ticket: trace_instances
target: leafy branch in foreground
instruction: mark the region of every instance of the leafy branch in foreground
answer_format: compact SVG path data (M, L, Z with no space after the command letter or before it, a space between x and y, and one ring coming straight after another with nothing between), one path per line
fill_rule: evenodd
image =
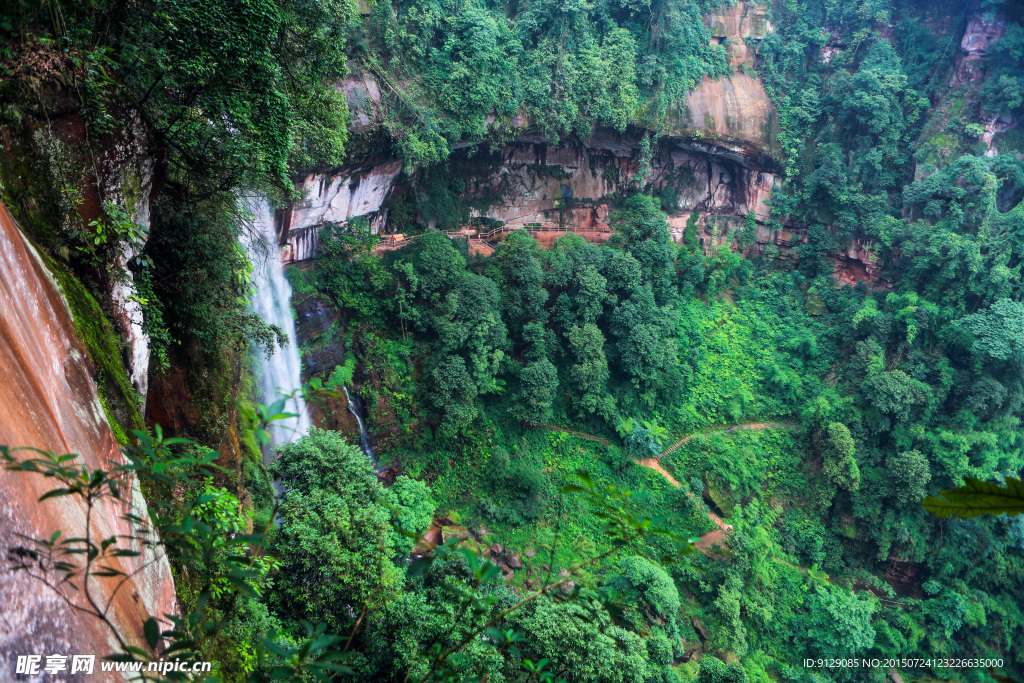
M1024 483L1018 478L1006 477L1004 486L967 477L964 486L939 492L945 498L928 497L921 503L927 510L940 517L972 518L983 514L998 515L1002 514L1017 515L1024 513Z
M196 489L185 473L215 469L216 452L198 450L190 440L165 438L158 427L154 436L136 432L138 446L125 449L126 462L105 470L80 466L75 455L56 455L35 449L1 449L8 470L39 473L58 482L42 499L64 496L80 496L87 511L84 530L69 539L61 529L44 539L25 538L25 546L9 549L13 570L25 571L58 593L69 606L103 622L117 639L121 651L107 658L114 661L204 660L217 649L218 638L233 617L239 596L258 598L276 561L258 550L267 546L265 534L245 534L225 491L207 485L191 499L180 492ZM407 672L406 681L482 681L470 652L476 643L515 655L529 678L537 683L555 683L557 679L545 658L528 658L518 648L525 638L507 621L510 616L538 600L572 601L590 614L603 605L609 613L616 613L616 593L608 588L587 589L577 585L584 569L627 549L649 549L651 536L660 535L679 542L679 550L661 557L662 564L672 562L692 551L694 542L653 525L651 520L631 512L631 492L617 487L597 485L587 472L579 471L580 484L566 486L562 491L586 497L609 542L605 550L556 571L557 531L541 586L500 606L492 590L502 569L479 549L453 538L408 568L411 576L424 571L436 560L463 559L469 578L447 581L439 587L455 599L450 605L453 624L445 639L415 645L415 663ZM115 558L139 556L143 548L161 562L164 556L193 573L199 584L190 613L147 619L141 643L119 632L110 609L114 597L99 594L94 581L101 577L121 577L114 594L130 581L142 568L122 569ZM295 635L273 631L258 639L258 665L248 678L254 682L277 680L332 680L338 675L354 675L351 646L370 606L368 602L347 639L326 633L326 625L303 622ZM148 483L150 519L124 515L133 533L106 539L96 539L92 510L107 499L124 501L137 482ZM247 415L260 424L256 437L266 439L266 422L288 416L278 404ZM142 671L142 680L183 680L184 674L171 671L158 676ZM40 457L18 461L11 453L18 450L30 450Z
M85 511L83 526L70 534L60 528L44 539L21 535L24 545L7 549L10 571L22 571L52 590L69 608L103 622L116 640L121 652L108 656L107 660L153 662L166 659L203 660L232 616L238 595L258 596L270 565L256 548L266 547L265 534L243 534L233 527L228 533L211 513L221 502L217 493L209 490L183 501L178 499L191 483L186 473L220 469L214 462L219 453L197 449L188 439L166 438L158 425L153 434L134 432L138 445L124 448L125 461L108 469L83 466L77 454L58 455L41 449L0 447L0 457L7 471L41 474L57 484L38 500L70 496L80 500ZM185 615L150 616L143 625L144 643L131 642L115 623L111 610L117 594L143 571L166 558L197 573L200 585L193 610ZM305 625L307 633L292 649L282 646L274 632L262 639L261 662L268 650L279 662L271 666L271 678L303 678L309 674L323 682L348 669L336 662L342 655L327 650L338 639L324 634L324 627ZM132 533L98 539L95 513L110 501L130 504L133 488L145 483L149 492L148 520L128 512L122 516ZM265 442L267 422L292 416L275 404L249 417L259 422L258 439ZM158 676L142 670L140 680L194 680L189 674L171 671ZM117 581L108 596L97 589L96 579ZM139 567L125 568L120 558L144 557ZM37 457L17 459L17 451L29 451ZM250 680L271 680L257 672Z

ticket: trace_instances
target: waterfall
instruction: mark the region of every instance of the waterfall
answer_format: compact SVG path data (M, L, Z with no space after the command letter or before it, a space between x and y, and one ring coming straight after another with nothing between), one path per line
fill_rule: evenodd
M360 435L360 446L376 470L377 465L375 456L369 442L369 437L359 410L362 406L357 403L358 397L354 400L350 395L347 387L343 383L342 387L348 402L348 408L355 418L359 427Z
M253 291L250 298L250 308L268 323L278 325L285 332L288 342L286 347L276 349L268 360L264 352L257 351L256 358L261 402L269 405L282 396L301 389L301 365L293 318L290 306L291 288L284 274L272 212L268 199L261 197L245 199L247 209L253 216L252 232L242 236L242 242L253 268ZM308 433L311 423L305 402L300 393L287 402L285 412L297 413L298 417L274 421L269 427L271 446L289 443Z

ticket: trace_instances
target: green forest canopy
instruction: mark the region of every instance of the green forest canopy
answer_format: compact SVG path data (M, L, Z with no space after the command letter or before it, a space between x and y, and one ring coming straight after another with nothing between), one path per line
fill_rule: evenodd
M780 111L785 184L772 195L772 219L807 231L794 267L772 246L751 257L672 242L660 202L641 192L616 198L612 240L600 246L568 234L545 251L525 232L509 235L491 258L477 258L440 233L430 231L408 248L381 256L358 223L324 227L312 272L291 271L298 301L320 296L339 316L322 343L341 342L340 374L359 384L385 455L405 473L385 489L359 450L335 432L319 430L285 449L272 472L288 489L276 513L252 431L241 430L248 458L235 474L193 472L190 487L226 508L248 505L279 569L256 577L258 594L216 597L209 608L229 619L222 633L203 646L224 680L245 680L280 661L255 657L261 636L300 643L305 619L351 636L345 660L359 680L544 680L536 666L565 681L883 681L888 670L804 669L803 658L993 658L1007 674L1024 678L1024 515L936 519L919 502L974 479L990 487L1022 472L1024 298L1019 277L1024 235L1022 148L1012 130L997 140L997 157L978 147L978 127L993 114L1021 117L1022 19L1010 3L982 2L976 12L1002 12L1006 34L992 43L983 82L950 87L950 70L969 6L901 0L774 1L756 72ZM376 2L363 19L347 4L309 0L10 3L0 14L4 130L24 140L27 121L44 122L61 95L77 105L91 141L113 133L120 111L140 113L167 165L138 279L158 358L192 377L198 421L187 435L216 448L232 397L250 390L232 378L250 340L270 344L274 333L247 313L235 191L245 188L282 198L292 192L288 173L330 168L369 151L347 134L348 109L333 86L351 67L369 71L389 93L383 148L406 163L441 169L455 142L509 139L511 117L522 112L549 139L633 125L657 134L666 110L702 78L726 75L725 54L702 23L709 2ZM612 549L592 498L564 493L578 469L630 492L629 508L684 537L710 532L709 509L732 524L728 557L695 553L663 567L671 539L634 544L570 576L583 598L554 590L500 620L516 639L473 638L439 668L430 649L457 647L465 634L514 605L536 582ZM19 202L28 193L50 191L5 160L2 193L41 242L93 287L98 276L88 227L53 213L62 201ZM513 576L484 575L468 555L450 554L417 575L406 561L413 546L401 530L422 532L436 515L523 554ZM830 258L855 234L875 244L886 287L837 285ZM680 487L632 461L659 452L661 438L704 432L661 460ZM905 675L991 681L983 667L908 666ZM715 426L768 422L793 428L716 433ZM178 581L184 604L201 602L196 581ZM819 56L833 34L843 37L829 61ZM554 424L593 438L543 429ZM38 69L40 54L57 66Z

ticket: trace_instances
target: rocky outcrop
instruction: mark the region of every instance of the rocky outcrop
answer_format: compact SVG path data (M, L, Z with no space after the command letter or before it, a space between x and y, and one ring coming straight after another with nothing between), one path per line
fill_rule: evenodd
M297 189L304 197L278 213L279 232L286 246L283 255L284 261L299 261L311 258L315 252L317 235L316 227L326 222L342 224L355 217L368 215L373 232L380 232L387 217L379 212L402 168L400 161L389 161L376 165L363 166L333 175L310 174L297 183Z
M738 2L730 6L725 6L704 18L711 31L712 41L725 45L731 66L737 67L743 64L753 64L759 51L760 42L773 30L767 18L767 5L759 2Z
M137 114L132 113L131 118L112 138L111 144L101 147L98 154L98 173L100 181L100 192L104 200L125 208L131 220L140 226L144 240L125 245L112 267L114 275L109 287L113 320L126 346L126 364L131 382L141 396L144 404L148 389L148 372L150 356L149 338L143 329L143 311L136 297L137 290L128 264L141 253L150 229L150 204L154 175L154 160L149 151L149 138L142 121Z
M91 372L91 365L62 293L39 256L23 237L5 207L0 207L0 345L0 444L48 449L58 453L78 453L81 464L91 470L122 462L122 455L106 420ZM83 599L81 593L67 590L67 601L23 572L9 572L0 583L0 660L10 667L18 654L95 654L101 657L119 650L112 634L103 623L74 609ZM143 645L143 623L147 618L176 612L175 586L166 558L125 539L136 533L122 517L128 513L147 520L146 504L136 483L126 502L104 501L94 510L92 530L96 538L118 537L121 547L140 551L139 557L108 558L107 562L129 576L123 584L118 577L95 579L89 585L101 604L109 604L108 616L121 634L133 645ZM64 496L38 502L41 495L55 487L53 481L36 474L0 470L0 547L6 560L9 549L29 545L24 537L47 538L60 529L66 537L85 535L85 507L76 496Z
M596 131L588 140L568 139L557 145L522 140L502 148L496 170L488 176L476 179L476 191L503 197L484 211L475 212L473 216L501 222L508 227L563 227L579 230L608 228L609 205L604 198L625 191L631 184L643 180L656 192L664 191L675 196L678 210L670 215L673 225L693 211L739 217L752 211L762 220L767 220L769 208L766 204L775 181L775 173L748 166L745 156L735 150L678 138L663 138L656 146L645 176L639 180L640 164L636 154L641 140L636 133L618 133L606 129Z
M110 263L92 264L91 278L99 283L109 297L109 313L125 345L123 360L134 388L144 400L148 390L149 340L142 327L142 314L131 272L126 266L144 249L150 226L150 201L156 168L147 127L137 113L128 108L110 112L119 122L110 132L87 139L85 122L79 109L57 97L47 108L46 126L28 116L21 119L22 127L7 129L0 152L0 173L8 195L15 202L12 206L28 231L58 229L65 236L78 235L93 221L104 219L105 207L112 205L126 212L126 219L139 225L137 242L123 244ZM107 230L108 237L115 232Z
M879 282L880 263L873 244L858 236L848 239L845 251L833 256L835 267L834 276L841 282L848 284L856 284L862 282L874 283Z
M990 157L994 157L999 155L999 149L995 142L997 137L1011 128L1018 122L1011 114L995 115L985 122L984 129L980 139L986 146L985 156Z
M348 105L351 117L349 125L350 131L354 133L366 133L379 121L382 113L382 99L380 89L375 79L366 72L353 71L342 83L338 88L345 98Z
M983 62L988 53L989 46L1004 35L1006 30L1006 21L1000 14L974 12L969 19L960 46L960 53L954 75L956 85L982 79L984 75Z
M685 104L670 111L666 125L667 134L716 144L747 156L772 153L778 151L777 138L779 130L779 120L777 112L767 95L760 80L741 71L726 77L713 80L705 78L687 97Z

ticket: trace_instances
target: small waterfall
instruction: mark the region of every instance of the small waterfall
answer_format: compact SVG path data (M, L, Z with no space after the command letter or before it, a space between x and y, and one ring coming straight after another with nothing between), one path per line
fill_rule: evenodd
M268 405L283 396L301 389L301 365L293 318L290 306L291 288L284 274L272 212L268 199L261 197L245 199L247 209L253 216L252 234L243 235L242 242L253 268L254 289L250 303L251 309L269 323L280 326L285 332L288 342L287 347L275 349L269 360L263 352L257 352L257 374L259 381L261 402ZM299 417L275 421L270 426L271 446L289 443L308 433L311 423L307 408L301 394L296 394L286 405L285 412L297 413Z
M347 387L343 383L342 387L348 402L348 408L355 418L359 427L360 433L360 446L371 462L376 470L377 464L375 456L369 442L369 437L362 418L360 414L361 405L357 403L358 397L354 400L350 395Z

